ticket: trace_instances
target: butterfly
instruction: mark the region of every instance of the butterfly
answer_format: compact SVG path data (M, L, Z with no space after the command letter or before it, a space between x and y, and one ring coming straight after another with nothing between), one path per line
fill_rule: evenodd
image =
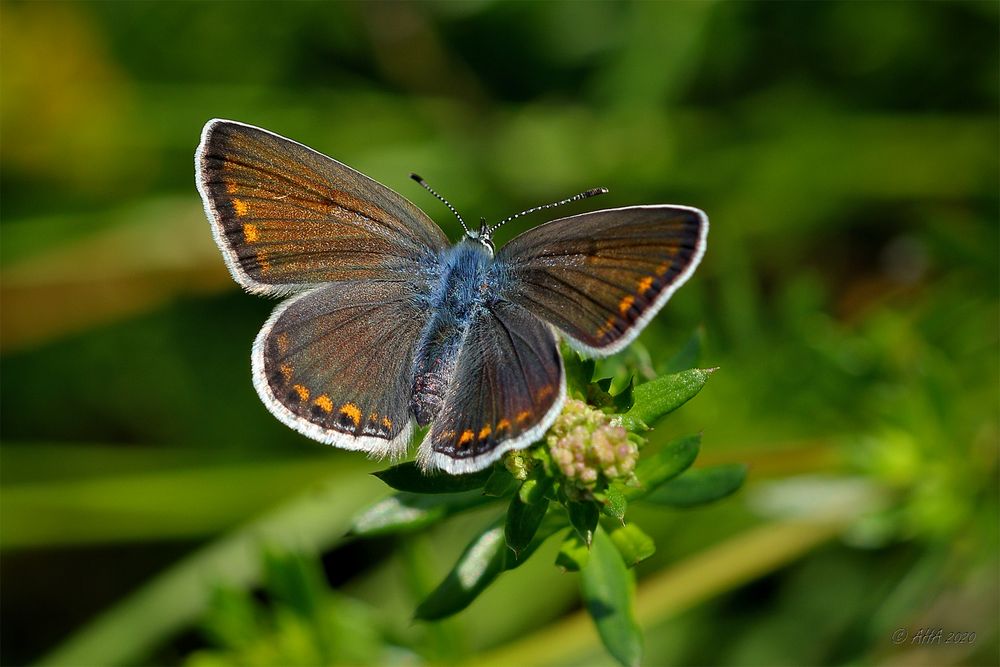
M217 118L206 123L195 156L196 181L215 240L235 281L252 294L288 297L277 306L255 339L251 355L253 384L266 407L281 422L314 440L377 457L399 458L407 451L415 425L431 426L416 455L423 469L459 474L482 470L510 450L522 449L539 440L558 416L566 397L566 380L557 339L561 334L574 349L591 356L608 356L629 344L698 266L706 247L708 217L701 210L685 206L653 205L606 209L558 219L526 231L497 250L491 238L504 221L471 231L454 208L415 175L416 179L457 214L466 234L452 246L439 226L406 198L342 163L267 130ZM522 213L528 213L605 192L599 189Z

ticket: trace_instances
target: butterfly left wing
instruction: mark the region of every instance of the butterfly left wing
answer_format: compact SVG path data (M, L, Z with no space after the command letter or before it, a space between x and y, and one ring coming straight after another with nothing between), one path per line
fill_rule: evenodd
M343 164L298 143L262 129L240 123L217 119L206 123L195 158L196 180L216 241L235 280L248 291L269 295L280 295L325 282L349 280L405 280L435 269L438 253L449 245L446 237L435 223L401 195Z
M252 369L255 388L268 409L284 424L315 440L346 449L365 451L373 456L400 456L407 448L413 427L409 404L412 388L412 362L427 304L402 282L352 282L328 284L292 297L278 306L259 334L252 349Z
M575 348L594 356L605 356L621 350L632 341L679 287L691 276L704 254L709 221L703 211L688 207L659 205L602 210L552 221L521 234L499 250L495 261L506 268L509 281L505 293L510 299L560 329Z
M565 379L556 337L550 326L536 318L524 308L501 298L485 305L473 319L456 363L454 374L444 399L443 406L421 446L418 457L424 468L440 468L452 474L466 473L485 468L507 451L527 447L539 439L555 420L565 399Z

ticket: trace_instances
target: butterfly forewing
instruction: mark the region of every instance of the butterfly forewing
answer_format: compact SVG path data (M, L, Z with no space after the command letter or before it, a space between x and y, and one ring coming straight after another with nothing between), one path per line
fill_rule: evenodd
M365 279L403 279L433 270L438 252L449 245L441 229L405 198L345 165L297 143L261 129L229 121L215 120L206 124L196 156L197 182L217 241L236 281L253 292L278 294L324 282Z
M704 251L708 227L707 217L697 209L674 206L639 206L593 212L549 222L518 236L498 252L497 261L508 268L510 279L505 295L561 330L575 347L590 354L605 355L618 351L630 342L696 268Z
M325 285L291 298L279 306L258 336L252 355L255 385L263 401L280 420L311 438L347 449L363 450L375 455L400 455L407 447L412 427L409 406L412 383L412 357L422 326L423 296L411 284L399 282L352 283Z
M565 381L555 335L551 328L520 306L503 300L497 300L484 306L473 320L467 333L443 407L421 447L420 458L425 466L442 468L454 474L482 469L507 451L526 447L540 438L555 418L565 398Z

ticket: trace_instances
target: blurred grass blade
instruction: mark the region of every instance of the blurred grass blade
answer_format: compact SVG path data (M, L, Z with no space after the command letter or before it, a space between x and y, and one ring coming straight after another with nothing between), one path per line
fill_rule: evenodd
M378 486L350 466L344 473L334 478L320 490L313 489L262 518L206 546L167 570L85 626L40 660L41 665L113 665L141 663L158 644L190 624L207 609L211 594L206 582L214 582L217 586L248 587L259 580L261 569L260 551L264 544L320 552L341 540L357 507L382 493Z
M477 490L467 492L433 495L422 495L407 493L398 493L377 502L359 512L352 521L350 531L352 535L365 537L417 530L438 522L452 515L494 501Z
M642 636L633 611L633 583L631 575L611 539L604 531L599 529L595 533L589 561L582 571L582 590L585 606L595 624L606 649L623 667L636 667L640 664L642 653Z
M624 525L610 526L608 531L612 541L619 552L623 560L629 567L633 567L640 562L651 556L655 553L655 544L652 538L644 532L637 525L631 524Z
M404 492L429 494L465 492L483 487L492 474L492 467L487 469L464 475L451 475L439 472L431 473L426 473L414 462L406 462L372 473L393 489Z
M661 377L634 388L634 405L627 415L639 419L647 425L652 425L662 417L678 408L696 395L716 369L692 369Z
M640 459L635 471L636 476L640 483L640 487L628 487L623 490L627 499L634 500L644 497L659 486L683 472L692 465L699 453L701 438L700 434L673 440L654 453L645 453Z
M646 496L645 500L659 504L677 507L691 507L715 501L730 495L740 488L746 479L747 466L743 464L725 464L692 470L664 484Z

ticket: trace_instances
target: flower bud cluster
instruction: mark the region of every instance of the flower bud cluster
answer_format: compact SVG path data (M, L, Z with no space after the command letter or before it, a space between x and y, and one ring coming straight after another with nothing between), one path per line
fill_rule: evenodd
M546 439L552 459L565 478L582 488L593 489L602 477L606 481L632 478L638 455L638 446L629 440L625 427L613 424L611 417L579 400L569 399L560 415L550 429Z

